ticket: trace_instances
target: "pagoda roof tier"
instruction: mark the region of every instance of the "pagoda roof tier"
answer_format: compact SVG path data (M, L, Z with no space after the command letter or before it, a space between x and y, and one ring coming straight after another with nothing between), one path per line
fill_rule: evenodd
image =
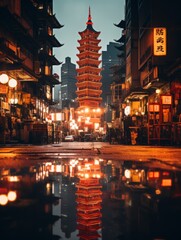
M101 55L101 53L89 51L85 51L87 52L82 52L75 55L80 59L85 58L98 59Z
M98 211L102 209L102 207L101 203L99 203L95 205L90 205L88 208L86 204L83 204L81 203L77 205L77 211L90 212L97 211L98 209Z
M89 81L94 82L102 82L100 81L102 77L102 75L93 74L89 73L81 73L81 74L76 76L77 81L80 82L85 82Z
M125 20L121 20L118 24L114 24L115 26L121 28L125 29Z
M103 187L100 185L94 185L86 184L85 186L85 183L83 184L80 183L75 186L79 189L84 189L88 190L93 189L100 189Z
M102 213L99 211L98 211L94 213L88 213L80 212L82 213L78 212L77 216L78 214L78 219L94 219L102 217Z
M84 96L86 93L86 96L95 97L99 97L101 95L102 91L103 90L97 89L92 89L84 88L86 89L77 90L76 93L78 96L79 97L81 97L82 94Z
M82 45L76 48L78 49L80 53L83 52L92 51L94 54L94 51L99 52L99 50L103 47L94 45L88 44L84 44L86 45Z
M102 195L102 191L100 190L94 190L90 192L89 193L90 189L89 190L85 189L87 190L78 190L76 193L76 195L87 197L89 197L93 195L94 196L98 195Z
M89 226L85 226L81 224L78 224L77 227L78 230L91 231L95 231L100 229L101 227L98 223L98 225Z
M101 207L96 209L91 209L86 207L86 209L79 209L77 212L77 214L88 214L86 215L90 214L101 213ZM77 206L79 206L78 204Z
M102 98L97 96L82 96L84 97L78 96L77 99L79 102L81 107L82 105L84 106L88 106L86 107L90 106L93 106L98 107L99 104L102 100ZM94 105L92 103L93 101L97 103L98 104Z
M89 181L85 181L88 179L83 178L79 177L79 179L80 179L78 184L76 184L76 187L79 188L89 188L87 187L92 188L96 188L94 189L98 188L102 188L102 185L100 185L99 180L99 178L90 178L87 180L91 180Z
M80 74L81 72L82 74L86 73L91 74L95 74L95 75L99 74L102 70L101 68L98 68L90 66L83 66L85 67L77 68L76 67L76 71Z
M94 75L94 76L91 74L85 73L87 74L83 74L76 76L76 78L78 81L79 82L89 81L94 82L99 82L101 80L102 76L100 75Z
M102 98L101 99L99 102L96 98L92 99L89 99L88 101L84 99L78 99L79 103L80 108L81 107L85 107L83 108L87 107L91 107L98 108L100 107L100 105Z
M102 214L100 210L98 210L91 212L87 213L86 211L84 212L81 211L77 213L77 215L79 218L90 219L88 218L94 219L100 217L102 217Z
M101 197L100 199L96 199L88 198L90 199L84 198L77 198L76 201L77 203L81 203L87 205L87 206L91 205L95 205L101 203L102 201Z
M98 189L97 187L94 189L90 189L84 188L84 185L82 189L81 187L80 184L77 191L76 190L76 195L83 193L84 194L88 194L88 196L91 190L91 193L98 194L102 194L101 187L102 189L102 186L98 186Z
M91 235L84 233L85 234L79 233L77 236L82 240L93 240L97 239L101 237L101 235L97 233L92 233Z
M77 101L79 101L79 106L81 107L85 107L83 108L88 107L92 107L97 108L101 107L98 105L100 104L102 100L101 96L100 98L89 98L91 97L87 98L86 97L82 98L77 98Z
M79 224L83 224L84 226L88 226L101 224L101 220L99 219L93 220L95 219L91 220L80 219L78 222Z
M99 88L103 85L102 84L101 82L93 81L80 81L82 82L77 82L76 85L78 88L85 87L87 88L91 86L94 86L94 88Z
M79 92L83 92L85 91L87 92L94 91L92 92L96 91L96 93L98 89L99 91L102 84L101 82L93 83L95 82L81 82L81 84L77 84L79 83L76 84L80 86L79 87L77 90Z
M93 66L98 67L100 65L101 61L102 60L95 59L85 58L83 59L82 59L78 61L77 60L77 65L78 63L79 67L83 67L85 65L89 65L95 67Z
M90 29L87 29L87 28L83 31L82 32L78 32L79 34L82 38L86 36L90 36L91 35L97 37L99 36L101 32L99 31L95 31L92 26Z
M84 193L79 193L75 195L82 197L83 198L88 198L98 196L100 195L101 197L102 193L102 192L98 193L90 193L92 194L88 193L90 194Z
M90 38L83 38L79 40L78 39L78 43L81 44L79 45L87 43L88 44L93 45L97 45L102 41L100 39L96 39L92 37L88 37Z
M102 77L102 75L95 74L89 73L81 73L81 74L76 76L77 81L79 82L83 82L86 81L84 82L89 81L96 82L100 82L100 81Z

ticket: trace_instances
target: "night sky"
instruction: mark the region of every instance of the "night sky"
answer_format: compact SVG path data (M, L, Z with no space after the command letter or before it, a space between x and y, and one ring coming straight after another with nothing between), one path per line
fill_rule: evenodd
M106 50L106 46L111 42L116 42L113 40L118 40L121 36L121 29L115 26L114 24L118 24L124 17L124 11L125 5L124 0L53 0L53 11L55 15L58 20L64 27L58 30L54 29L55 36L63 46L59 48L54 48L54 54L57 59L61 62L65 63L65 58L69 56L71 58L71 62L76 64L76 62L78 59L76 55L78 52L77 48L80 44L76 41L80 39L78 32L85 30L88 17L89 6L90 6L93 25L93 27L96 31L100 31L99 39L101 39L100 46L102 47L101 51ZM60 75L60 67L54 67L54 72Z

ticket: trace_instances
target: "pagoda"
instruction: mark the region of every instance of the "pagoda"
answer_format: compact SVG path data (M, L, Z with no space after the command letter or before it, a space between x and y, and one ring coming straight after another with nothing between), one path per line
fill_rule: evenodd
M102 207L101 205L102 201L102 193L101 189L102 187L100 183L100 166L96 161L91 163L87 163L80 168L79 173L79 181L76 186L77 190L76 191L77 213L77 227L79 231L78 237L79 235L80 239L90 240L89 239L95 240L101 237L100 230L101 232L101 226L102 220L101 222L102 215L101 211Z
M89 13L88 17L87 26L85 30L79 33L81 39L77 42L81 45L77 48L79 52L76 56L80 59L77 62L78 67L77 69L77 85L76 83L77 89L76 93L77 95L77 99L79 106L77 110L78 117L79 127L82 126L83 130L85 130L85 128L94 130L100 128L100 120L102 112L100 105L102 98L100 97L102 92L101 89L102 84L101 81L101 70L102 70L99 66L101 62L98 58L102 55L98 52L101 48L99 44L101 40L98 37L100 33L94 30L93 25L90 8L89 6Z

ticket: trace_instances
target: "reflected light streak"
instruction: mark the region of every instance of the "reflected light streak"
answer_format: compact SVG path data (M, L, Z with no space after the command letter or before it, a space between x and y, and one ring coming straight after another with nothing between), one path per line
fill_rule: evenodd
M9 191L7 196L8 200L12 202L16 200L17 198L17 193L14 191Z
M8 181L11 182L19 182L20 181L20 177L18 176L8 176Z
M8 198L6 194L1 194L0 197L0 205L4 205L3 206L7 204L8 202Z

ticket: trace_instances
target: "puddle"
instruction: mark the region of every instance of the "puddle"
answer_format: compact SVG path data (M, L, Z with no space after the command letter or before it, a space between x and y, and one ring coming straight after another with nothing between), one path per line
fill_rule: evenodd
M164 166L161 167L145 162L106 160L98 158L85 158L80 156L79 158L59 158L51 160L46 157L39 162L33 161L32 166L28 161L28 166L24 161L23 165L13 163L13 167L4 168L0 168L0 223L1 236L3 240L16 239L37 239L41 240L62 239L76 240L81 239L89 240L90 239L115 240L122 239L127 240L142 239L146 240L161 239L181 239L180 227L181 223L180 217L181 211L181 171Z

